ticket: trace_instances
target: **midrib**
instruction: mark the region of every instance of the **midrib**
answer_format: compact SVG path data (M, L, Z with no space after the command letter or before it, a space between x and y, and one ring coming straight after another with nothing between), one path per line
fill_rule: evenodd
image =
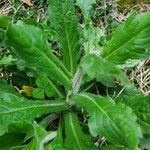
M135 34L135 36L134 36L128 40L125 42L127 43L125 43L121 46L117 48L117 49L113 51L108 55L105 57L103 58L108 59L110 56L111 58L111 54L112 55L117 51L123 47L125 46L131 41L139 34L148 28L149 28L149 26L148 24L145 28L145 29L142 30ZM107 50L107 49L106 48L106 50Z
M0 112L0 115L2 115L16 112L21 111L23 111L36 108L36 109L40 108L38 109L43 108L45 108L59 106L64 106L64 103L60 103L56 104L52 104L42 105L34 106L30 107L32 106L28 107L19 108L11 110L10 110L6 112ZM0 107L1 107L1 106L0 105Z

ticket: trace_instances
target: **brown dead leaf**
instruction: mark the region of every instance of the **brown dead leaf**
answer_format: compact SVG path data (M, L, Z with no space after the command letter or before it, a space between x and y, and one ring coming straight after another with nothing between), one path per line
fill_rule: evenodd
M33 3L32 5L31 0L19 0L24 4L25 4L29 6L33 6Z

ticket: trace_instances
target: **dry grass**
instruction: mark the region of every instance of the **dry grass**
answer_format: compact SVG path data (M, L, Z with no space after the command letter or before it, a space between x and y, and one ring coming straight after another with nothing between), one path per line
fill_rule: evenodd
M9 15L9 12L10 14L13 8L10 1L8 0L1 0L0 3L1 8L0 9L0 15Z
M150 93L150 59L146 59L148 60L142 61L135 67L135 70L134 68L129 76L131 80L132 81L136 84L141 91L146 95L149 95Z

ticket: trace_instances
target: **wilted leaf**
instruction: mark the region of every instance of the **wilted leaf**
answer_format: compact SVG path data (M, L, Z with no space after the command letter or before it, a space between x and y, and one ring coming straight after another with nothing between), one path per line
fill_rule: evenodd
M23 85L21 90L18 92L21 92L22 94L22 92L26 94L27 96L31 97L34 89L33 87L25 85Z

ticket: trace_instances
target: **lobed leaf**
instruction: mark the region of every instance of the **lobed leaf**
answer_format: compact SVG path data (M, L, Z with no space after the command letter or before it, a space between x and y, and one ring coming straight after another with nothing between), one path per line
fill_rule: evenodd
M74 74L76 70L77 65L79 56L79 49L80 47L79 42L80 32L78 24L77 16L75 15L74 4L74 0L49 0L49 19L52 27L56 33L58 40L59 44L60 42L60 47L63 57L63 62L66 67L70 72L72 74Z
M40 99L44 98L44 94L45 95L49 97L57 96L56 95L56 93L59 97L60 98L64 98L64 96L62 92L61 93L61 89L57 86L57 84L50 80L48 77L44 76L38 76L38 78L36 80L36 85L39 87L37 88L33 91L33 96L36 98L40 98Z
M132 14L123 25L119 26L116 30L110 41L108 41L101 54L102 57L106 59L106 60L115 64L124 64L127 60L134 59L142 59L147 57L150 56L150 13L148 12L146 13L142 13L138 15Z
M103 97L90 94L82 93L84 94L79 94L72 97L72 100L76 101L77 103L78 104L86 109L90 116L88 123L89 128L92 135L95 136L99 135L104 136L112 143L123 146L130 149L130 150L134 150L137 148L138 144L138 138L141 137L141 130L139 126L136 122L137 121L137 117L133 113L131 109L132 108L127 107L122 103L115 104L111 99Z

